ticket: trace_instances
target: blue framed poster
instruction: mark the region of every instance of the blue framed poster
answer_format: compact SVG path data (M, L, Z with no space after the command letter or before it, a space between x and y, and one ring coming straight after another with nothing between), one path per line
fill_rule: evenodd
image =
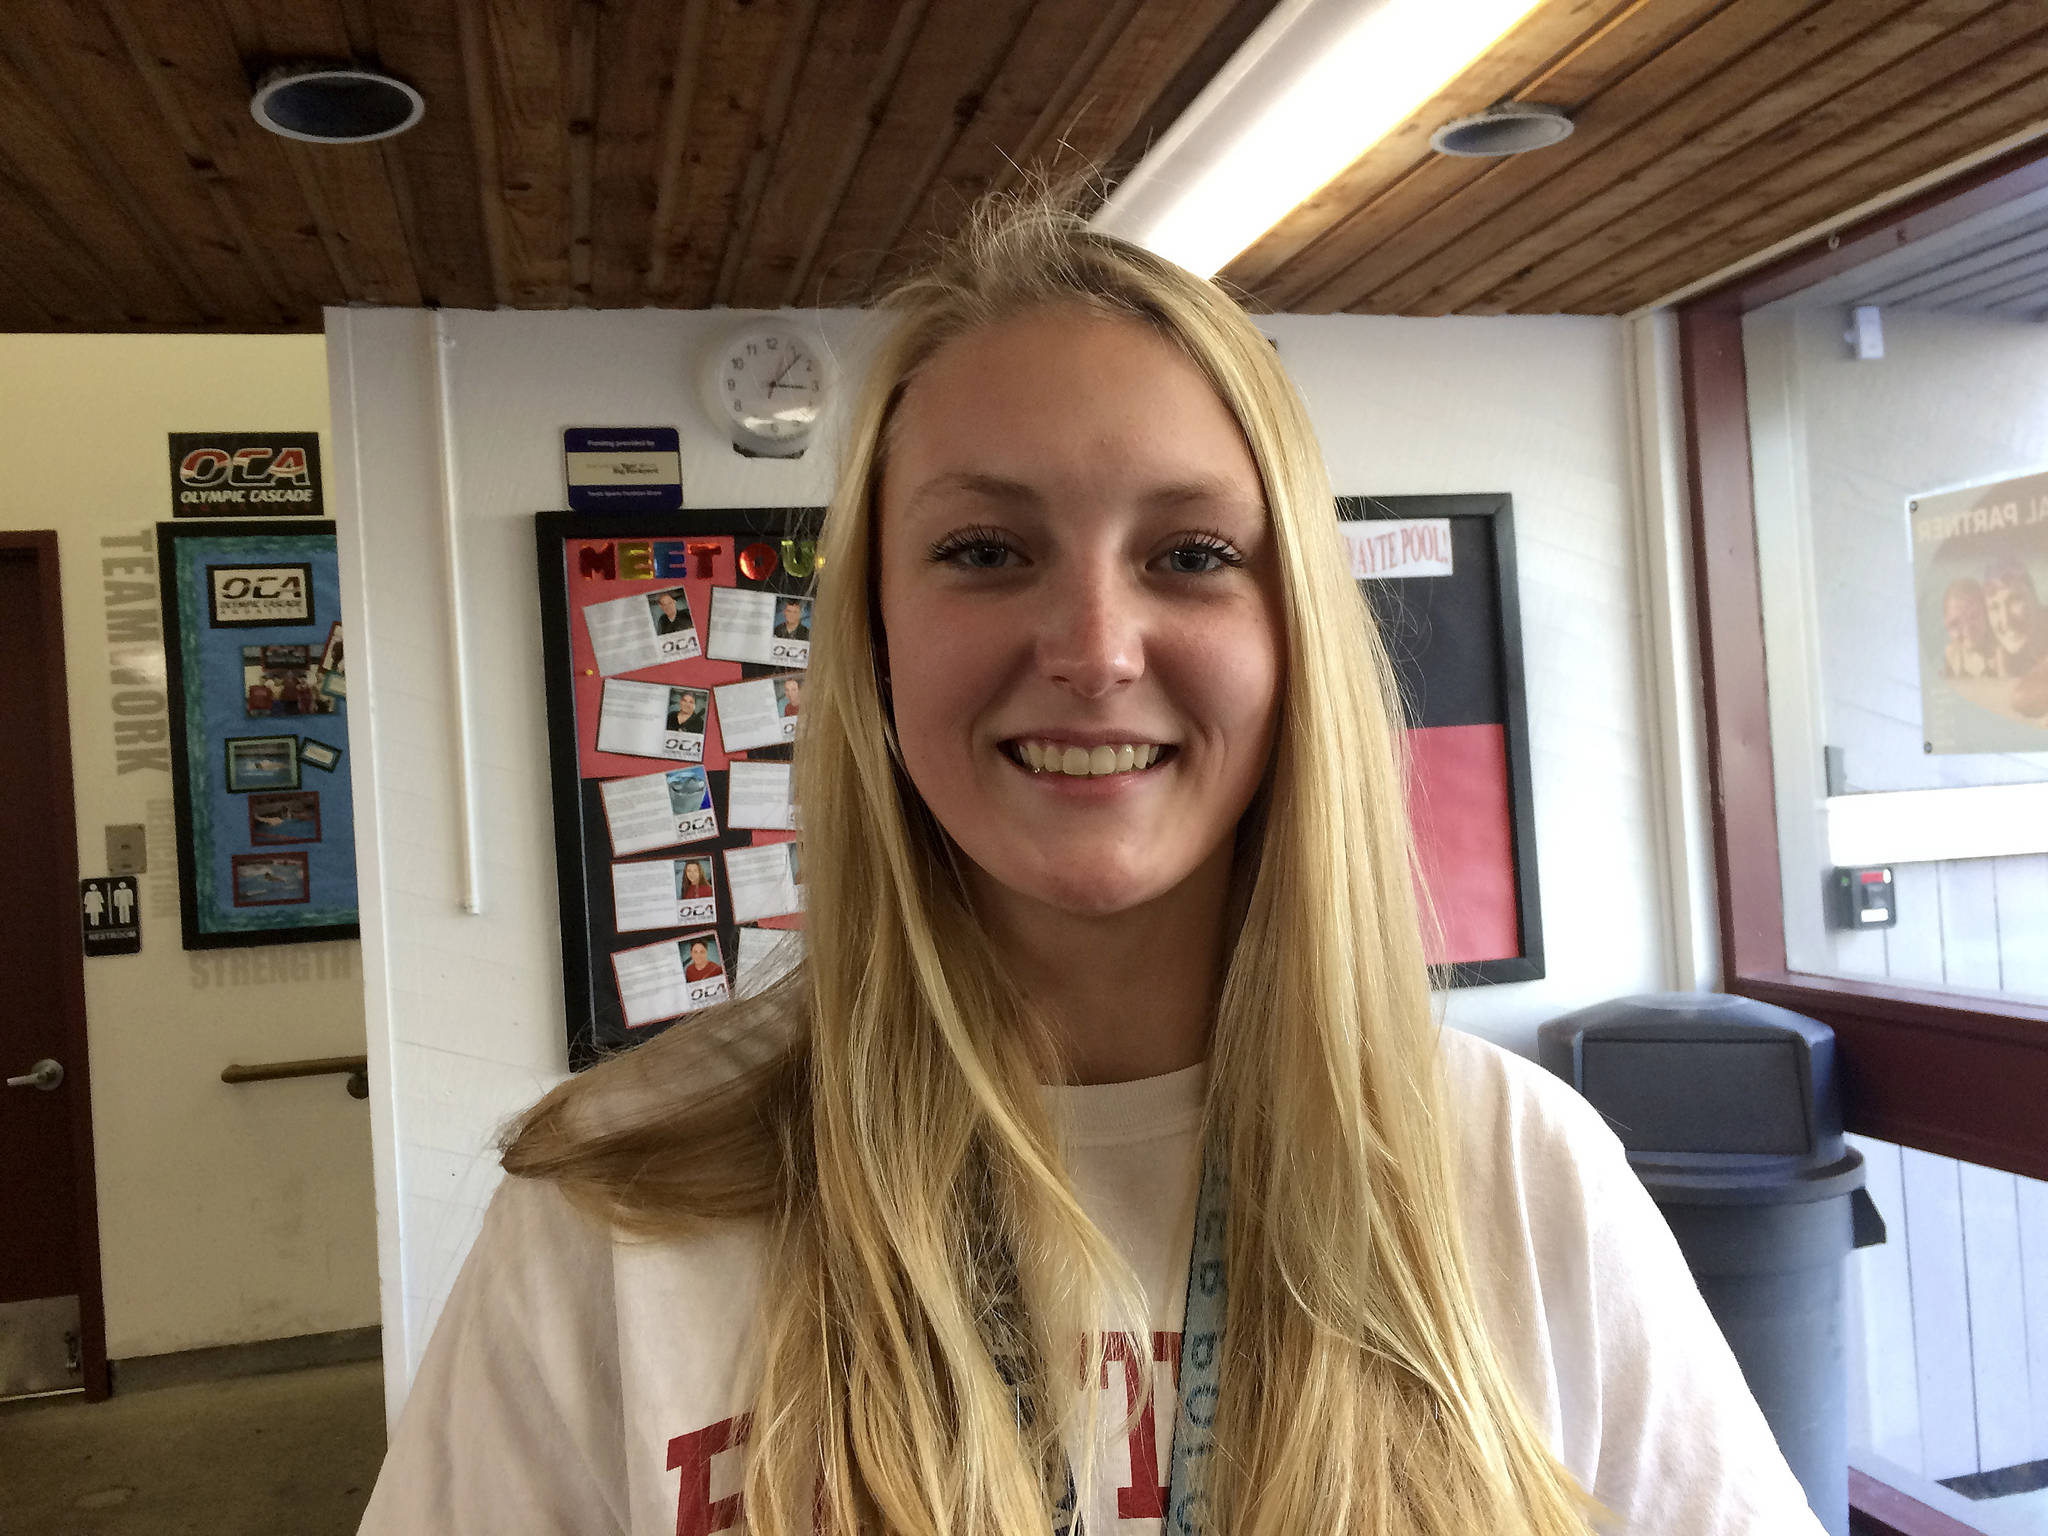
M356 937L358 914L351 778L346 729L346 677L333 525L239 520L233 523L182 522L158 524L159 568L163 596L183 945L193 950Z

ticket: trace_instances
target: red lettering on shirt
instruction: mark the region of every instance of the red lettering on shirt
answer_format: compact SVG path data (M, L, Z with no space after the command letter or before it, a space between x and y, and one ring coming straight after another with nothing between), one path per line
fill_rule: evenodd
M1150 1336L1150 1361L1139 1359L1124 1334L1106 1333L1099 1373L1099 1386L1109 1389L1111 1364L1121 1365L1125 1390L1125 1414L1137 1412L1127 1439L1130 1479L1116 1491L1118 1520L1164 1519L1168 1489L1158 1481L1159 1451L1156 1406L1159 1394L1148 1395L1140 1409L1145 1370L1161 1365L1169 1366L1176 1401L1179 1387L1183 1335L1177 1332L1155 1332ZM667 1468L680 1473L676 1536L708 1536L737 1527L743 1498L738 1491L714 1501L711 1497L712 1461L718 1454L745 1446L752 1426L750 1412L672 1438L668 1443ZM827 1507L821 1480L815 1495L814 1520L822 1531Z
M1163 1363L1170 1363L1177 1398L1180 1382L1182 1347L1182 1333L1154 1332L1153 1337L1154 1360Z
M1170 1364L1177 1392L1179 1374L1181 1334L1155 1331L1151 1336L1150 1360L1139 1360L1125 1334L1106 1334L1099 1383L1106 1390L1110 1384L1109 1372L1112 1364L1122 1364L1126 1397L1125 1414L1137 1413L1128 1436L1130 1481L1117 1490L1118 1519L1164 1519L1168 1488L1158 1481L1157 1391L1145 1395L1143 1372L1158 1364Z
M670 1439L668 1447L667 1469L681 1472L676 1536L705 1536L732 1528L737 1523L742 1496L736 1492L714 1502L710 1497L712 1460L717 1454L744 1444L750 1431L751 1414L743 1414Z
M1117 1490L1118 1519L1164 1518L1167 1488L1157 1483L1157 1439L1153 1397L1145 1393L1143 1375L1152 1362L1138 1359L1127 1335L1117 1333L1105 1334L1100 1386L1107 1389L1111 1364L1122 1363L1126 1397L1125 1414L1138 1413L1129 1432L1130 1481ZM1145 1401L1139 1410L1141 1394Z

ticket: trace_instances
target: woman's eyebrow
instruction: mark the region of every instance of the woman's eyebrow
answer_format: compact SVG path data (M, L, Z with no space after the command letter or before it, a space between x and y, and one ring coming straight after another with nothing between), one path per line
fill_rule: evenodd
M910 498L909 509L915 510L928 500L963 494L1009 504L1024 509L1036 509L1044 507L1045 495L1029 484L981 471L956 470L939 474L921 484ZM1148 489L1139 499L1146 507L1163 509L1189 503L1221 503L1263 512L1264 497L1221 475L1197 475L1187 479L1167 482Z
M925 481L910 497L908 508L914 511L927 501L950 495L966 494L1034 509L1044 504L1040 492L1027 484L984 472L959 470L946 472Z
M1263 512L1265 507L1263 494L1257 491L1248 493L1242 485L1218 475L1199 475L1189 479L1161 485L1146 493L1142 499L1149 506L1164 508L1191 502L1221 503Z

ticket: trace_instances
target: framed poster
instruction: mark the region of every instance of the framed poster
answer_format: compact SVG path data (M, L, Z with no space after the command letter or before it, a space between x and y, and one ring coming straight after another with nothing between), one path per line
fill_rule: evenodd
M801 954L802 871L795 852L789 769L809 651L810 593L822 508L537 514L536 529L569 1052L572 1069L660 1032L702 1008L763 986Z
M183 943L187 950L356 937L358 910L341 654L339 587L335 535L326 522L191 521L158 524Z
M1531 770L1517 598L1511 496L1499 494L1338 498L1338 512L1353 570L1375 614L1400 682L1409 733L1411 818L1437 931L1431 935L1429 958L1452 986L1538 980L1544 973Z

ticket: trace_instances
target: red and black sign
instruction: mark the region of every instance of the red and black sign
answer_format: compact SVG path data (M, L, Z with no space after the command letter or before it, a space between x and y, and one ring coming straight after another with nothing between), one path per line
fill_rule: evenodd
M169 442L173 514L178 517L279 516L324 516L317 432L291 433L237 432L233 433L170 433Z
M1437 560L1438 574L1361 581L1397 673L1408 724L1411 823L1436 928L1429 946L1431 963L1449 967L1452 984L1520 981L1543 976L1530 767L1514 564L1511 500L1507 494L1338 498L1340 518L1441 522L1449 537L1448 562Z

